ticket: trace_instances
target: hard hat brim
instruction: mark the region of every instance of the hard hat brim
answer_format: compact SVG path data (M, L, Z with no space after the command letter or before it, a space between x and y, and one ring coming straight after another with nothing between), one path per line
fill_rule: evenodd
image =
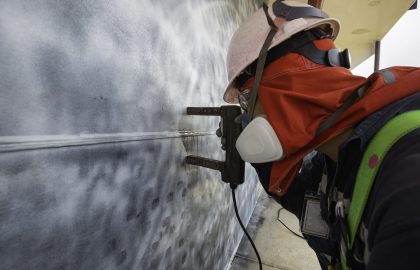
M312 19L303 19L308 23L303 23L299 26L287 32L278 32L274 37L272 43L269 48L270 49L274 47L283 42L295 34L299 32L308 30L319 27L323 28L328 27L331 29L331 37L334 41L339 32L340 28L340 23L337 19L333 18L327 18L325 19L316 19L312 22L309 21ZM258 54L254 59L252 59L246 63L235 72L229 81L224 93L223 99L225 102L235 104L239 102L238 98L239 90L235 87L234 83L236 79L241 73L245 68L258 58ZM270 29L267 23L267 34Z

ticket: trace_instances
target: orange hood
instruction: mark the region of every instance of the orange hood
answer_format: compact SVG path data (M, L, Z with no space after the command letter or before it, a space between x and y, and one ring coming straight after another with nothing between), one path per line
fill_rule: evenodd
M374 73L368 78L353 75L350 70L340 67L328 67L316 64L302 56L294 53L290 53L269 65L264 71L263 78L259 88L259 98L269 121L276 133L284 149L286 156L283 160L274 162L271 170L269 191L277 195L284 195L300 169L303 157L324 143L352 127L370 114L387 105L416 92L420 89L420 69L408 67L395 67L390 69L395 76L396 82L387 85L380 73ZM338 118L335 124L316 137L317 129L331 114L335 112L354 91L366 83L370 86L363 97L358 99L354 104ZM246 85L252 85L253 79L248 81Z

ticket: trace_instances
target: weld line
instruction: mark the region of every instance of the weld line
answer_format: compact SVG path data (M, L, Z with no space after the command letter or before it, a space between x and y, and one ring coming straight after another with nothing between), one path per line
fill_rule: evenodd
M126 133L104 134L92 134L70 135L53 135L31 136L8 136L0 137L0 153L40 149L70 147L90 145L108 144L115 143L133 142L137 141L169 139L174 138L192 137L214 135L214 132L203 132L181 131L176 132L164 132Z

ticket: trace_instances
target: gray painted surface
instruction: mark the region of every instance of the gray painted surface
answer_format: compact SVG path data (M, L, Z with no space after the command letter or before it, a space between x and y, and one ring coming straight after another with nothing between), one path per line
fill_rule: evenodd
M187 153L222 159L218 138L214 134L218 118L185 116L185 106L219 106L226 79L224 60L229 39L239 22L257 8L253 1L168 1L125 0L117 1L96 1L0 0L0 269L226 269L243 235L234 217L229 187L220 181L219 173L182 163ZM241 215L246 223L256 202L255 175L247 167L247 179L237 192Z

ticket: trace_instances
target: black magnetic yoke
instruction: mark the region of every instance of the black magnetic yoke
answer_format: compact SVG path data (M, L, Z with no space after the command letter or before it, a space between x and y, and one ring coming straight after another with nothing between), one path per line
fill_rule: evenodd
M187 164L199 166L220 171L222 177L222 181L229 183L234 186L241 185L244 181L245 162L241 158L235 146L236 141L242 131L242 125L234 120L242 114L240 106L230 105L227 106L215 107L187 107L187 114L190 115L215 116L221 116L221 121L220 128L216 134L225 142L225 161L220 161L202 157L190 155L186 157L186 162Z

